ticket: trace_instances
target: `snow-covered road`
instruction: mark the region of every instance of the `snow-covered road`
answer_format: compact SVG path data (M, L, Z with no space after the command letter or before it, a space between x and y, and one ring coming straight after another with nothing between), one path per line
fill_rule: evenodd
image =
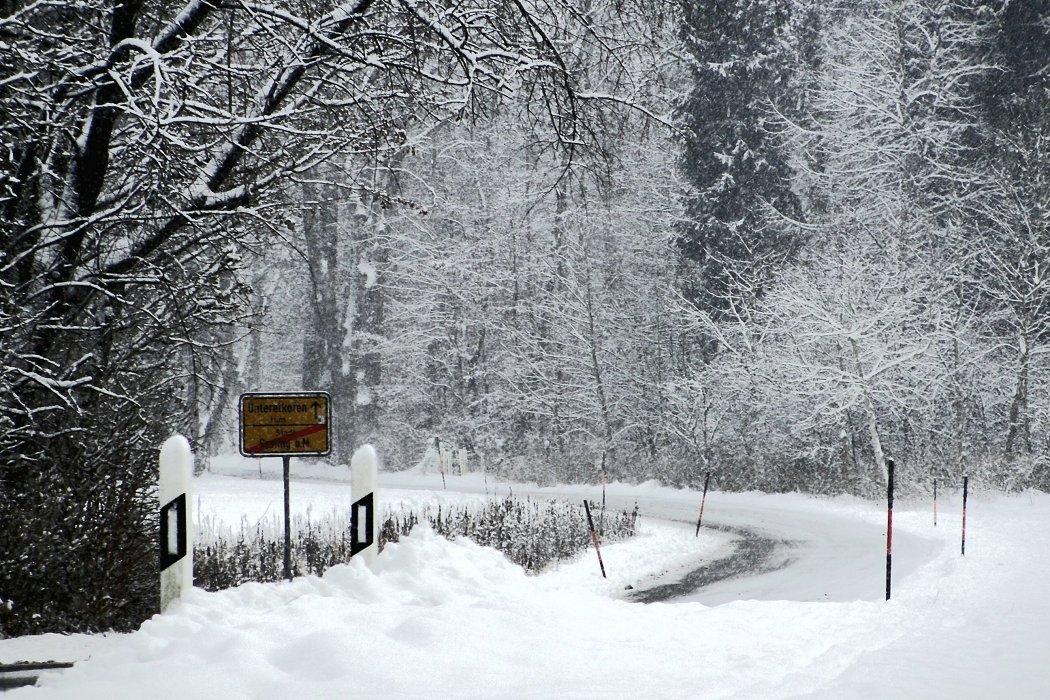
M881 600L885 598L885 520L858 519L855 513L847 514L831 506L821 510L819 501L809 501L805 507L764 499L759 501L734 494L719 494L705 516L711 522L754 530L783 543L790 560L782 569L716 583L681 599L712 605L738 600L844 601L865 600ZM893 536L892 582L899 583L924 564L932 560L945 546L942 540L898 529Z
M735 494L712 490L707 497L701 538L718 539L719 548L698 548L693 568L712 564L712 558L731 556L724 546L726 539L716 528L743 529L775 542L775 549L761 565L761 571L720 581L676 600L716 605L736 600L849 601L863 600L876 601L885 599L885 511L842 507L839 500L787 496L776 500L756 493ZM512 494L548 498L601 501L601 487L568 485L545 487L499 482L477 473L443 478L437 473L400 472L380 474L381 497L397 501L454 502L465 497ZM238 481L219 476L207 481L204 512L235 525L244 516L249 522L281 512L282 491L277 466L265 463L264 479L257 479L246 469ZM631 510L637 503L641 516L681 526L684 536L694 534L700 495L692 490L610 484L605 496L609 509ZM300 475L292 484L292 511L320 514L352 502L347 474L328 468L299 465ZM892 576L895 587L945 547L944 532L898 529L894 532ZM660 578L646 580L645 587L674 583L685 577L689 567L678 567ZM638 572L637 577L649 576L652 572Z
M709 606L737 600L846 601L885 600L886 516L868 512L859 518L856 510L837 507L835 499L820 500L807 497L774 500L759 494L737 494L712 491L707 496L701 537L711 537L715 528L746 530L774 542L774 549L764 561L755 561L760 570L745 576L735 575L691 593L674 598L678 602L700 602ZM637 503L642 516L680 524L692 534L699 511L699 494L689 490L656 488L640 491L637 487L613 484L607 488L606 500L609 508L630 510ZM920 534L915 531L897 529L894 533L892 579L895 585L938 555L946 545L939 533ZM562 486L543 488L482 483L477 475L447 478L445 489L470 493L506 491L545 497L602 500L600 487ZM385 474L380 484L400 490L443 489L439 475ZM647 587L674 582L673 577L684 578L685 572L679 571L657 581L649 581ZM696 567L712 564L707 552L696 560ZM731 552L722 552L718 555L729 557Z
M497 553L464 540L447 541L424 529L387 548L371 570L360 561L290 582L246 585L212 594L194 589L167 614L155 616L130 635L0 639L0 661L43 655L79 661L72 670L43 676L40 688L11 691L13 698L103 699L224 697L228 700L256 698L598 698L617 697L734 699L813 698L824 700L900 698L1041 700L1050 686L1050 646L1044 631L1050 604L1043 591L1050 569L1040 543L1050 524L1050 496L972 494L966 558L958 556L959 514L944 511L935 529L925 502L900 498L894 523L896 585L892 602L884 602L884 509L878 504L851 498L709 493L704 523L745 527L791 541L792 564L775 572L716 584L689 600L644 605L627 602L627 583L640 587L680 575L698 560L711 561L729 552L727 535L712 528L693 538L698 493L653 485L609 485L609 505L641 509L640 535L602 549L610 578L602 579L591 551L532 577ZM253 521L281 510L278 478L208 477L199 480L201 509L226 522ZM450 479L445 492L439 476L400 474L381 477L381 497L434 504L509 489L474 475ZM330 471L293 470L292 507L299 512L346 508L352 494ZM601 487L526 489L545 496L601 499ZM957 493L943 496L957 506Z

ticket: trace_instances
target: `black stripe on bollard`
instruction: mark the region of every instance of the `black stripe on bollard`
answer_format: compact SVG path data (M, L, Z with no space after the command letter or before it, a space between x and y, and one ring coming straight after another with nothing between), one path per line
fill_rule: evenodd
M890 600L891 596L892 543L892 522L893 506L894 484L894 467L895 465L893 460L887 460L886 464L888 473L887 492L887 522L886 545L886 601Z
M180 560L188 554L187 508L186 495L184 492L160 509L160 532L159 541L160 557L159 569L163 571ZM171 532L171 525L174 517L175 532ZM174 542L170 539L174 533Z
M937 480L938 479L934 478L933 483L933 525L936 526L937 524Z
M351 505L351 558L374 544L374 491L366 494Z

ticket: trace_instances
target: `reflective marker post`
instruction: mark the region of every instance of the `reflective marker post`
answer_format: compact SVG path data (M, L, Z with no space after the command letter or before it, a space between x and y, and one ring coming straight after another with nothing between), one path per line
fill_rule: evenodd
M887 492L887 522L886 545L886 586L885 597L887 601L891 599L891 580L892 558L892 523L893 507L894 485L894 470L895 464L893 460L886 461L888 475Z
M191 523L191 482L193 471L193 456L188 440L180 435L174 435L165 442L160 451L158 492L160 524L158 538L160 581L160 609L162 613L193 584L193 553Z
M938 479L934 478L933 483L933 525L936 526L937 524L937 480Z
M591 514L588 501L584 499L584 507L593 544L595 548L601 571L603 578L607 578L600 551L598 539Z
M351 558L361 553L368 566L374 565L378 554L378 519L376 515L376 503L375 494L377 483L378 457L374 447L366 444L356 450L351 459L351 494L355 500L351 508Z
M963 483L963 495L962 518L962 532L961 555L965 556L966 532L966 519L967 509L968 487L968 476L964 476Z
M705 502L709 484L710 476L710 470L706 473L699 515L696 530L695 537L698 537L699 532L701 525Z

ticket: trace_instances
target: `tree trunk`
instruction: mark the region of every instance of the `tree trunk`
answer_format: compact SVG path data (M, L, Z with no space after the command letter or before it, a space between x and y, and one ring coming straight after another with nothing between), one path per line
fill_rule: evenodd
M1008 416L1008 428L1004 452L1006 457L1011 457L1017 452L1016 444L1020 438L1025 453L1031 452L1030 429L1027 407L1028 401L1028 384L1030 357L1028 340L1025 334L1019 332L1020 364L1014 393L1011 403Z
M350 351L343 338L352 331L352 324L345 323L356 299L344 283L339 251L339 231L335 188L331 185L306 183L303 187L304 208L303 231L309 274L309 301L311 310L303 338L302 387L307 390L329 391L332 399L333 422L332 459L337 463L348 463L355 445L356 377L349 357L343 356ZM319 169L317 176L323 180L328 172Z
M858 342L852 337L850 341L856 373L862 384L863 400L867 427L877 467L880 471L883 485L888 483L889 476L878 426L877 416L874 403L864 373L859 354Z

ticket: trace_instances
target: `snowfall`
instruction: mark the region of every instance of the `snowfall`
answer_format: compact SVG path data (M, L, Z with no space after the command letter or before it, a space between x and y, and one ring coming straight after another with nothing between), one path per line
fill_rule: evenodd
M603 579L593 548L538 575L529 575L497 552L463 539L449 541L422 527L382 552L371 568L360 558L324 573L275 584L249 584L214 594L195 589L131 634L40 636L0 640L0 662L56 660L76 661L72 669L42 673L36 686L6 691L11 699L278 698L1050 698L1050 556L1046 555L1050 497L1042 492L1007 495L971 488L962 555L962 493L942 488L936 521L929 495L898 496L894 509L892 598L885 601L886 504L858 499L709 491L699 537L694 529L702 494L653 484L614 484L607 488L609 507L640 508L639 533L629 540L600 547L608 577ZM197 522L251 523L283 511L281 460L230 458L193 481ZM602 487L513 485L481 474L442 475L417 470L379 474L378 504L400 508L474 501L512 493L536 498L601 499ZM663 603L632 603L630 595L681 578L689 569L731 554L736 536L719 525L745 528L777 540L780 569L724 581ZM293 511L313 514L346 508L352 499L348 469L293 459L290 498Z

